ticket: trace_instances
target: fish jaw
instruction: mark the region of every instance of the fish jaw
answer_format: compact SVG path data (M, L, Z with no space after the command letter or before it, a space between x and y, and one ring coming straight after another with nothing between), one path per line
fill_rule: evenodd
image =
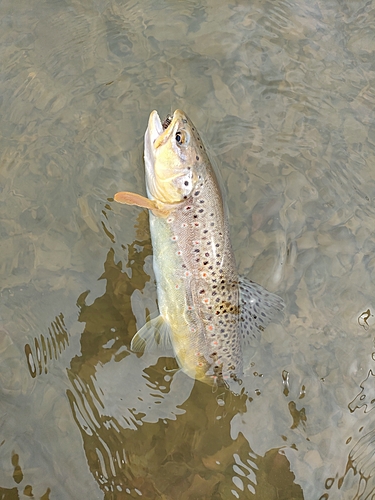
M151 174L154 167L155 160L154 153L154 144L155 142L163 132L163 128L162 123L158 114L156 110L153 110L150 114L147 128L145 133L144 142L144 157L145 161L146 169L146 176ZM149 168L150 172L147 171Z
M164 128L161 120L156 110L153 110L150 114L147 129L145 133L145 152L148 151L153 156L158 148L169 140L171 134L185 119L187 122L187 118L183 111L176 109L170 119L169 117L168 121L163 122L169 124Z
M150 115L147 129L145 134L144 153L147 191L149 198L167 204L177 204L182 202L190 195L196 184L198 176L196 171L197 165L197 146L191 133L192 123L181 110L177 110L162 123L158 114L154 109Z

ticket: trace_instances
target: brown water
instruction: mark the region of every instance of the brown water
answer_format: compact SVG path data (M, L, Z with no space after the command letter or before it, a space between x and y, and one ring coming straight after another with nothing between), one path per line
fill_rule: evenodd
M375 2L368 1L193 2L53 1L1 1L0 162L0 499L33 498L46 500L147 498L168 500L291 499L365 500L375 496L375 367L374 322L375 234L375 111ZM115 205L111 199L118 189L145 193L142 157L143 135L152 108L164 115L178 107L186 111L205 138L223 177L238 271L284 297L286 309L248 353L246 376L238 391L216 390L185 377L172 359L131 353L128 346L134 333L157 307L146 212Z

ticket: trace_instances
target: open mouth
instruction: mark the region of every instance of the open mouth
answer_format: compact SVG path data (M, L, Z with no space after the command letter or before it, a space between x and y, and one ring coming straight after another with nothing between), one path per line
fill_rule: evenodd
M184 114L179 110L175 110L172 114L168 114L162 122L157 112L158 111L153 110L150 115L147 132L147 139L154 149L156 149L166 142L168 141L171 132L174 128L176 124L183 120Z
M176 118L176 111L172 114L168 114L162 122L156 110L150 114L149 120L148 133L149 139L151 143L156 148L168 140L169 135L169 131L167 131L171 125L175 122L174 118Z

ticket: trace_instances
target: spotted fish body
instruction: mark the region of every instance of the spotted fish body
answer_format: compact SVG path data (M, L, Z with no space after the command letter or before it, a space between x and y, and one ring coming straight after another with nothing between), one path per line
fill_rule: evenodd
M150 209L150 223L160 316L148 322L134 337L131 346L133 350L143 350L158 345L172 348L181 367L191 377L206 381L241 378L243 370L243 349L252 337L263 331L274 313L283 307L282 300L256 284L238 276L219 186L201 139L193 124L182 111L177 110L162 123L155 111L151 113L145 137L145 154L146 180L148 199L126 192L116 194L115 201L142 206Z

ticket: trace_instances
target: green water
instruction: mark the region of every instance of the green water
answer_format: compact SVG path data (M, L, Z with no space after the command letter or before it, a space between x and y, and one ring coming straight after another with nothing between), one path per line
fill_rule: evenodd
M365 500L375 494L375 438L373 374L375 370L374 322L375 234L375 112L375 4L371 1L178 2L72 1L15 0L0 3L0 499L31 498L57 500L140 498L162 500L296 499ZM177 370L174 359L131 353L128 346L134 333L157 308L147 214L136 208L117 205L111 199L119 189L144 194L143 136L152 108L164 116L178 107L186 111L203 136L222 177L238 271L283 297L285 313L269 326L247 355L245 377L237 391L218 389L193 381Z

